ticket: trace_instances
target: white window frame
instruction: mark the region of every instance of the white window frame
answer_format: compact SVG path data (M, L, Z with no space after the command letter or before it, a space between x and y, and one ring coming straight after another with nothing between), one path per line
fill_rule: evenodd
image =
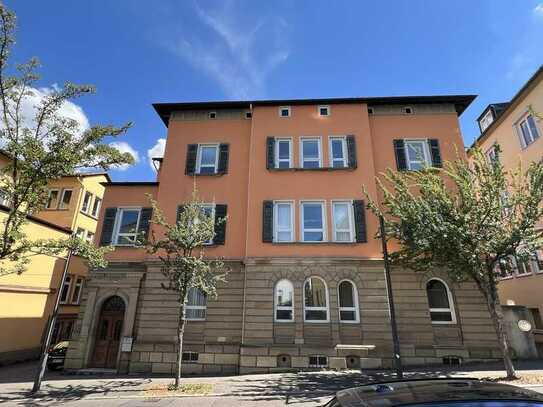
M486 158L488 163L491 164L496 160L498 159L498 155L496 153L496 146L494 143L485 153Z
M358 290L356 284L352 280L348 279L343 279L337 284L338 306L338 316L340 323L353 324L359 323L360 321L359 309ZM341 307L340 285L344 282L350 283L353 291L353 295L354 307ZM341 311L355 311L355 320L341 320Z
M219 143L207 143L205 144L198 144L197 156L196 165L196 173L199 174L201 173L202 163L201 165L202 153L202 149L205 148L210 147L214 147L215 149L215 163L213 164L214 172L212 173L216 174L218 170L219 152ZM211 165L207 164L202 166L204 167L211 167Z
M331 206L332 224L333 232L332 241L339 243L350 243L355 242L354 217L354 213L353 202L352 200L331 200ZM336 228L335 211L335 204L344 204L348 205L349 230L339 230ZM337 232L349 232L351 238L347 241L337 240Z
M79 238L83 240L86 238L86 231L85 229L81 227L77 227L75 235Z
M416 144L414 143L420 144L420 142L423 146L424 160L426 164L426 166L431 166L432 162L427 139L406 139L404 140L405 150L405 155L407 166L409 170L413 170L411 167L411 163L412 163L409 158L408 145L409 144L411 143ZM419 162L418 160L417 163Z
M302 242L315 243L323 243L327 242L327 208L325 200L301 200L299 204L300 206L300 231L301 235L299 240ZM320 203L322 207L322 229L304 229L304 204L315 204ZM319 241L304 240L304 231L313 232L323 232L323 240Z
M75 283L71 297L71 303L74 304L80 304L80 301L82 293L83 283L84 279L81 277L77 277L75 281ZM77 293L77 297L74 302L74 295L76 291L75 291L79 286L79 290Z
M88 215L91 210L93 203L93 195L91 191L84 191L83 198L83 200L81 204L81 212ZM89 199L87 207L85 209L85 200L88 195L89 197Z
M279 117L284 118L292 117L291 116L291 107L289 106L280 106L278 110L278 113ZM288 111L288 115L287 116L283 116L282 113L283 110L287 110Z
M528 260L524 263L518 261L516 257L514 258L515 270L515 276L518 277L524 277L529 276L535 274L534 271L534 265L532 259ZM520 272L521 268L524 272Z
M489 108L487 112L479 121L480 128L481 132L483 132L493 123L494 119L493 114L491 109Z
M329 166L332 168L348 168L347 147L346 137L344 136L330 136L329 139ZM344 166L340 167L334 167L334 161L340 161L340 159L335 159L333 156L333 152L332 147L333 141L337 141L337 140L341 141L342 151L343 157L341 160Z
M203 209L206 208L210 208L211 210L211 216L213 220L214 225L215 227L215 220L216 204L214 203L203 203L199 206ZM203 245L213 245L214 243L214 238L212 238L212 239L208 241L203 243ZM213 231L215 234L215 229Z
M436 277L431 277L426 283L425 287L427 299L428 299L427 288L428 283L434 280L440 281L445 287L449 303L449 308L429 308L430 316L431 320L431 312L451 312L451 321L431 321L432 325L453 325L457 323L456 315L455 310L455 305L453 299L452 294L448 285L445 281L441 279Z
M281 279L275 284L274 291L273 296L274 294L274 322L283 323L291 323L295 321L295 300L294 285L290 280L286 279ZM289 284L292 291L292 306L281 306L277 305L277 288L281 282L286 282ZM291 319L277 319L277 310L291 311Z
M97 218L99 214L103 200L97 196L96 196L93 203L91 211L91 216ZM98 205L96 205L97 203L98 201Z
M321 137L304 136L300 138L299 152L300 160L300 166L303 170L305 168L304 166L303 143L310 141L317 141L318 149L318 159L311 158L306 161L318 162L318 168L322 168L322 142ZM306 168L310 170L316 168Z
M67 275L63 284L61 287L61 290L59 294L60 298L59 299L59 303L62 304L67 304L68 302L71 298L72 289L72 285L73 279L71 275ZM66 291L66 298L62 300L62 296L64 289L64 288L67 284L68 287Z
M204 292L204 295L206 299L206 304L204 305L189 305L186 299L185 304L185 309L186 311L191 310L205 310L205 316L202 318L188 318L185 312L185 321L205 321L207 316L207 297ZM199 289L195 287L192 287L188 289L190 290L192 288L199 290ZM187 300L188 298L188 290L187 292Z
M324 368L328 367L329 361L328 356L324 355L309 355L308 358L308 367L313 368ZM319 358L325 358L326 360L326 364L324 365L318 363L316 364L311 364L310 362L311 358L317 358L317 363Z
M274 222L273 227L273 241L279 243L287 243L295 241L294 234L295 229L294 208L294 201L290 200L278 200L273 202L273 218ZM280 229L278 223L278 205L286 205L288 204L290 208L290 229ZM278 236L279 232L290 232L291 238L288 240L278 240Z
M49 189L47 201L45 209L53 210L58 208L58 206L60 195L60 189L54 188L50 189ZM51 200L51 194L56 191L57 195L55 202L53 202L53 205L49 206L50 198Z
M319 105L317 108L317 112L320 117L329 117L331 114L331 109L329 105ZM325 109L327 110L327 114L323 114L321 113L321 109Z
M120 207L117 211L112 242L114 246L128 247L132 247L137 245L138 231L141 218L141 214L142 208L140 207ZM124 233L119 235L119 230L121 225L122 215L124 211L138 211L138 218L136 226L136 230L135 234L129 233L131 234ZM134 243L124 244L118 244L119 237L126 236L131 236L134 235Z
M528 111L523 114L515 123L515 128L521 144L522 150L527 148L540 138L541 134L540 129L538 125L538 120ZM523 122L525 122L529 133L530 139L529 143L526 142L521 126ZM531 117L534 122L536 129L537 134L534 136L530 127L528 123L528 118Z
M73 194L73 189L69 188L64 188L63 190L62 188L62 193L60 194L60 198L58 202L58 209L63 209L61 210L69 209L69 207L74 195ZM65 206L63 202L64 201L65 193L69 191L72 193L70 199L70 203L69 203Z
M275 159L275 168L277 169L281 169L279 165L281 161L282 162L288 162L288 168L292 168L293 166L293 157L292 142L292 138L275 138L274 149L275 149L274 153ZM288 161L285 159L280 159L279 154L280 149L279 148L279 144L286 142L287 142L289 147L289 154Z
M321 277L313 275L305 279L302 287L303 295L303 312L304 322L313 323L326 323L330 322L330 309L329 292L328 287L325 280ZM305 287L306 283L313 278L318 279L322 281L324 285L325 289L326 305L325 307L306 306ZM306 311L326 311L326 320L311 320L306 318Z

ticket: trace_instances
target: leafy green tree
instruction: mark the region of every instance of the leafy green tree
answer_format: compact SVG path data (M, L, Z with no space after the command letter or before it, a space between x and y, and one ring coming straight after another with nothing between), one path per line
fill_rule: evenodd
M461 158L445 164L444 169L427 168L421 171L397 172L389 170L377 182L383 198L381 203L374 202L366 192L370 207L375 214L385 217L386 239L399 243L399 248L391 254L391 261L395 264L417 271L444 270L453 281L474 281L486 301L499 341L508 378L515 378L515 371L512 362L497 290L499 273L510 272L516 260L517 264L531 260L536 249L543 245L542 232L536 229L537 222L542 218L543 180L543 163L531 163L525 172L520 165L512 171L505 171L498 158L489 163L479 149L473 149L471 163Z
M178 306L177 343L177 367L174 387L179 390L182 366L183 341L186 313L185 305L190 288L197 288L208 298L217 298L217 284L226 281L227 268L221 259L205 259L204 254L205 244L213 239L215 235L215 225L226 221L224 219L214 220L214 218L205 213L202 208L203 202L199 200L196 189L194 189L191 201L181 207L175 224L169 224L155 201L150 198L153 211L152 223L158 225L159 229L158 233L153 229L147 244L147 250L150 254L158 256L166 282L161 285L166 290L174 291L177 295Z
M74 237L67 239L34 239L25 232L29 215L35 215L45 207L48 197L47 185L51 181L91 168L108 169L115 166L131 164L134 158L128 153L122 153L105 142L107 138L114 138L126 132L131 123L120 127L95 125L87 129L82 127L78 122L62 113L62 109L69 101L95 91L92 86L67 83L44 94L35 87L39 78L37 71L39 64L35 58L24 64L12 66L9 61L10 53L15 40L16 17L14 13L0 3L0 144L3 153L11 162L0 170L0 181L4 202L8 202L10 208L5 208L6 216L0 221L0 274L23 272L34 255L60 255L70 248L75 254L87 259L91 266L105 266L104 253L110 249L96 248L91 244ZM28 109L28 102L38 100L32 109Z

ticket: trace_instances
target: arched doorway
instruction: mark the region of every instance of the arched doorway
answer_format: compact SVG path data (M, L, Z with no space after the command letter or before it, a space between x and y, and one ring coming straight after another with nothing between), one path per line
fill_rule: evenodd
M121 338L125 309L125 304L122 298L118 296L113 296L106 299L102 306L97 326L94 346L94 350L91 362L92 367L109 368L114 368L116 367L119 344Z

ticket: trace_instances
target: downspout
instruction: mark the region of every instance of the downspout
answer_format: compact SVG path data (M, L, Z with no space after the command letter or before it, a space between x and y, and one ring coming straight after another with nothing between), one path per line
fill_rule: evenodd
M248 155L249 164L248 168L249 168L247 188L247 208L246 227L245 250L245 254L243 262L244 281L243 288L242 316L241 346L244 346L245 328L246 300L247 276L247 271L246 264L248 245L249 222L248 219L250 198L249 195L249 190L251 174L251 154L252 144L254 125L253 107L252 102L249 106L251 113L251 126L249 144L249 157Z

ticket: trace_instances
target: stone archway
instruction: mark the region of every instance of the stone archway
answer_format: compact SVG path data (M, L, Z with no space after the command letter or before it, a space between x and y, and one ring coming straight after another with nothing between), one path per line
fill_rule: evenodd
M119 346L121 338L125 312L125 302L120 296L114 295L105 300L102 305L99 318L96 327L96 333L90 366L101 368L116 368L118 358Z

